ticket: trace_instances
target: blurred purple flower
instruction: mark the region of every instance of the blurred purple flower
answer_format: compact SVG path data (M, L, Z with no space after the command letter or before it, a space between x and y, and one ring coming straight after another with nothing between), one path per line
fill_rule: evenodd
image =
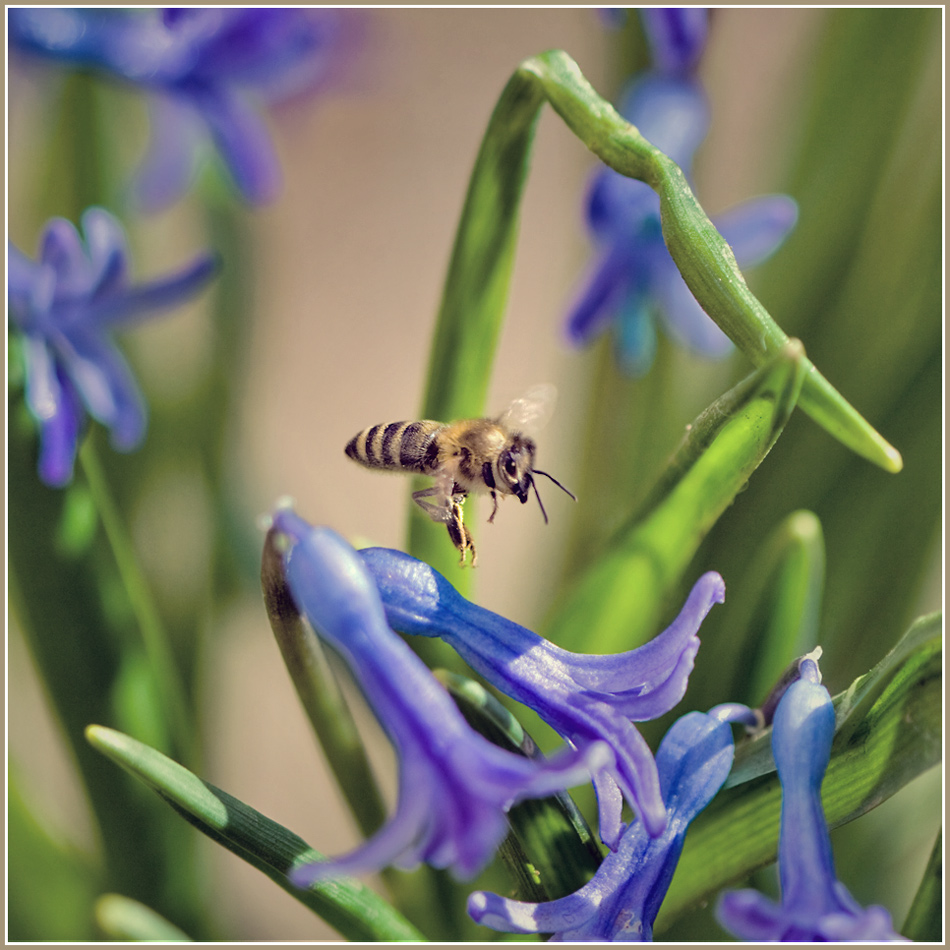
M715 912L720 925L741 939L758 942L897 941L905 939L894 932L890 914L881 906L861 908L843 884L836 879L830 839L821 800L821 784L829 762L836 717L830 695L822 683L815 655L808 655L799 664L800 678L789 686L779 702L773 725L772 748L782 789L782 805L778 857L781 898L780 904L752 889L724 893Z
M79 436L86 412L110 429L113 446L120 451L131 451L141 443L146 427L146 406L128 365L112 338L113 330L153 311L174 307L195 295L208 281L216 268L213 256L204 253L177 274L133 287L129 282L128 246L121 224L103 208L88 208L82 216L82 238L72 223L57 217L48 222L41 238L38 261L31 260L11 244L8 248L8 291L10 323L22 334L26 377L26 403L40 426L39 476L48 485L61 488L71 480Z
M699 579L674 623L650 642L626 653L611 655L582 655L563 650L523 627L464 599L446 579L426 564L398 551L376 548L359 552L378 585L389 624L401 633L443 638L471 667L502 692L533 709L551 726L580 751L604 740L613 751L612 759L592 775L598 798L600 836L607 845L615 849L622 833L622 794L636 810L650 835L662 834L666 817L653 755L632 722L652 720L672 709L684 694L699 645L697 630L713 604L724 600L723 578L711 571Z
M724 783L732 764L734 747L730 725L713 715L691 712L675 722L661 742L656 757L667 820L665 830L660 837L651 837L641 822L630 823L616 852L607 855L592 879L573 894L545 903L520 902L485 892L474 892L469 898L468 911L476 922L496 930L514 933L552 933L554 941L651 941L653 924L673 876L690 822L706 807Z
M716 360L732 352L732 343L696 302L669 254L662 233L658 197L649 186L604 167L595 174L588 193L587 221L598 251L566 322L565 334L571 345L584 346L610 327L614 333L616 358L623 372L640 377L652 367L657 345L656 319L660 318L666 332L682 347ZM701 84L689 76L705 41L705 19L695 12L657 9L641 12L653 45L656 66L628 84L618 110L654 145L675 161L689 178L693 154L705 137L711 116ZM731 247L740 266L749 267L766 260L782 243L797 221L797 204L785 195L772 195L751 199L712 220Z
M650 48L651 67L655 72L669 76L683 76L695 69L704 50L708 31L708 9L701 7L667 8L650 7L639 10L641 23Z
M590 779L588 775L611 757L604 743L578 751L569 749L550 759L530 759L495 746L468 725L447 692L400 636L390 630L375 582L354 549L329 528L313 528L288 508L279 510L273 518L274 528L290 542L284 558L287 581L296 604L316 632L344 658L395 748L399 759L399 793L395 814L372 838L345 857L298 867L290 877L300 887L330 876L376 871L391 864L411 868L423 861L439 868L450 868L458 878L470 878L487 863L507 832L506 809L521 799L547 796Z
M182 194L193 178L199 145L210 137L244 198L254 204L271 201L280 187L280 168L261 112L263 105L313 90L331 77L348 43L350 20L345 11L330 9L193 7L143 11L46 8L17 8L9 12L9 43L15 49L83 68L98 70L157 94L150 99L151 143L135 184L136 197L145 208L165 207Z

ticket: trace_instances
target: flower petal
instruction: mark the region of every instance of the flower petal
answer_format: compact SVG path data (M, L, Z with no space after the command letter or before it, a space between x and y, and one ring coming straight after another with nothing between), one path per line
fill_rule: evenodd
M631 263L624 248L614 245L597 259L584 283L584 288L570 312L565 325L565 335L571 345L582 346L587 344L611 323L623 298L629 291L631 286L630 269Z
M93 299L102 298L119 291L126 284L129 249L125 232L118 220L103 208L91 207L82 214L82 225L88 259L90 293Z
M702 7L667 8L654 7L639 10L641 20L650 48L652 67L658 71L673 75L687 73L695 68L705 47L708 30L708 11Z
M205 89L194 96L195 104L206 122L217 147L242 196L251 203L262 204L275 198L281 186L281 173L266 124L241 94L222 89Z
M714 224L732 248L739 266L743 268L751 267L765 260L778 249L794 228L798 217L798 204L789 196L777 194L753 198L716 216Z
M702 309L671 260L670 266L663 269L662 276L657 278L654 285L659 314L669 335L679 344L710 359L722 359L734 351L734 345L726 335Z
M77 328L60 342L60 356L72 381L75 385L91 415L109 428L113 446L120 451L131 451L139 445L145 433L147 421L147 409L135 379L125 359L114 344L105 337Z
M175 95L156 94L148 97L149 119L149 143L146 153L133 177L132 187L133 201L145 211L156 211L167 207L187 191L194 178L197 152L200 143L207 137L200 117L188 100Z

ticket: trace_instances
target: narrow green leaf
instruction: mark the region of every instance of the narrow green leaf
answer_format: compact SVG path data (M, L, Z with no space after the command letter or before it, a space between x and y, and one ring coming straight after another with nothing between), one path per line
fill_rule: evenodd
M618 652L638 646L653 635L671 594L707 532L740 491L773 446L795 405L807 368L800 345L794 340L766 367L758 371L698 418L671 464L672 476L664 479L645 510L619 533L614 541L555 606L545 636L568 650L595 644L599 652Z
M915 942L932 942L939 943L943 938L943 904L944 890L942 876L942 831L937 837L925 873L901 931L902 935Z
M543 98L540 91L513 80L506 87L492 115L474 167L456 235L431 349L422 418L450 421L483 416L497 342L505 311L517 234L519 210L535 128ZM434 566L465 595L471 587L470 572L458 570L458 555L448 539L444 526L433 524L414 503L410 505L409 552Z
M260 870L286 891L311 909L349 940L420 941L426 939L393 908L366 886L349 877L316 884L306 891L292 886L286 876L293 867L322 858L299 837L227 793L200 779L182 766L156 751L119 732L97 725L87 727L86 736L92 746L151 787L195 827Z
M789 663L813 649L818 641L818 625L825 570L825 554L821 524L813 513L799 510L784 518L762 546L748 576L744 580L745 594L730 620L731 628L742 633L718 645L723 669L732 671L732 687L719 693L752 706L760 705Z
M513 806L508 814L511 829L500 849L500 855L517 882L519 900L548 901L576 891L593 876L602 859L600 850L586 821L570 796L563 792L550 798L525 800ZM466 677L440 670L435 675L449 691L463 715L472 727L502 748L534 758L541 755L540 750L513 715L481 685Z
M318 638L308 627L298 611L286 582L281 555L275 542L276 532L270 528L265 539L261 567L261 581L267 615L291 679L335 777L362 833L367 837L379 828L385 819L385 806L352 714L329 665Z
M861 816L941 760L942 626L940 614L920 619L876 667L835 698L837 727L830 763L822 787L823 805L831 829ZM720 794L691 827L678 868L656 923L662 931L678 914L775 859L782 793L770 754L770 729L752 741L738 745L734 770Z
M106 937L112 940L142 942L183 942L191 939L182 931L146 905L118 894L105 894L96 901L95 908L96 921Z

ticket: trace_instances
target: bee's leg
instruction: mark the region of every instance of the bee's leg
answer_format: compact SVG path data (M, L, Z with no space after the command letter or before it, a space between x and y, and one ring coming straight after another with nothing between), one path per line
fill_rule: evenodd
M473 539L463 520L462 502L453 500L452 509L452 519L447 522L447 528L450 538L455 546L461 553L460 565L464 566L466 558L466 552L470 549L472 556L471 566L476 567L477 557Z
M493 523L493 521L498 509L498 504L497 493L493 488L490 492L490 494L493 504L493 509L491 514L488 520L488 523Z

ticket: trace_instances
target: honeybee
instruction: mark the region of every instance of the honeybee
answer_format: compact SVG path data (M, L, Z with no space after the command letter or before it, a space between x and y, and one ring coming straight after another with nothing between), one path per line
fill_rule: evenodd
M535 467L536 444L524 431L539 429L551 415L556 397L555 386L541 383L517 399L497 418L468 419L446 424L429 420L396 422L368 427L352 438L344 450L349 458L371 469L422 474L435 478L432 486L413 493L413 499L434 522L446 524L450 538L461 555L460 563L464 566L467 552L471 551L471 565L476 565L475 546L470 532L464 524L462 505L469 493L489 493L493 506L488 522L493 523L500 499L513 494L524 504L533 488L546 524L548 519L534 479L534 475L544 475L576 501L575 496L551 475Z

